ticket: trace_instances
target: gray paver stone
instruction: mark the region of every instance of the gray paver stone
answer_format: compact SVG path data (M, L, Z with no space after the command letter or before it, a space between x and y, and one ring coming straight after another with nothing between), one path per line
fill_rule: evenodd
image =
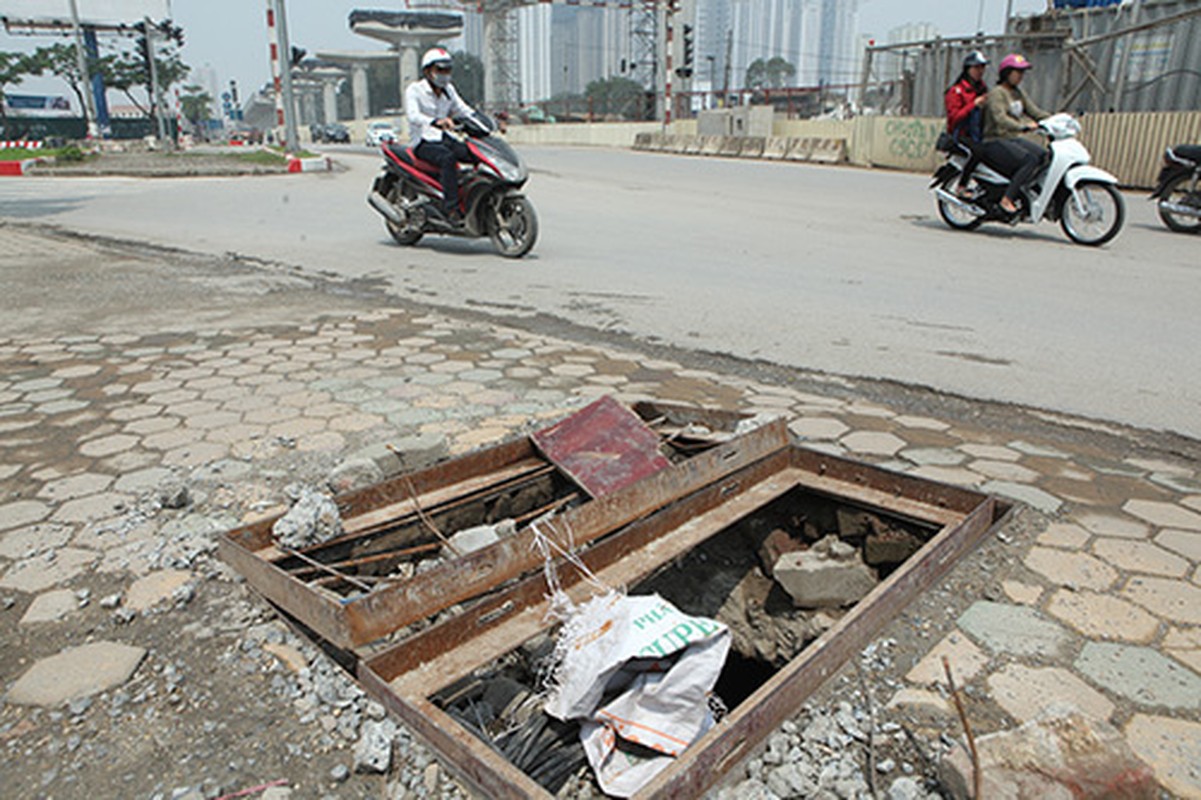
M1061 626L1048 620L1031 608L988 601L977 601L962 614L957 624L975 639L994 652L1025 656L1060 657L1065 656L1071 637Z
M1128 741L1135 752L1151 766L1163 787L1177 797L1195 800L1201 797L1201 724L1184 720L1140 714L1136 714L1127 725L1125 731Z
M55 707L74 699L93 695L124 683L131 677L146 654L143 648L106 641L99 641L68 649L37 662L13 684L6 696L7 701L15 704Z
M1075 668L1099 686L1137 703L1148 706L1164 706L1176 709L1201 709L1201 678L1184 666L1152 649L1112 643L1088 642L1075 663Z

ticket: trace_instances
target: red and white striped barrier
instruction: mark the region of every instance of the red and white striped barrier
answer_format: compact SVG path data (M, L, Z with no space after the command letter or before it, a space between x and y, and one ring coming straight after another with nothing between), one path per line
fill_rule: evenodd
M44 163L46 159L40 158L27 159L11 161L0 161L0 176L22 176L28 173L29 167L35 164Z
M0 150L7 149L20 149L35 150L42 149L44 145L43 141L23 140L0 140Z
M272 72L277 125L281 130L285 125L282 84L282 73L276 28L274 0L267 0L267 24L269 40L269 50Z
M289 156L287 163L287 169L288 173L317 172L330 171L332 168L332 160L328 157L299 158L294 156Z

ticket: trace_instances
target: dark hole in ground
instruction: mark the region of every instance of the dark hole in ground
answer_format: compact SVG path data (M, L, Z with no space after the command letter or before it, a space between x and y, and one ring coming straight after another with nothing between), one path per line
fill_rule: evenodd
M714 692L727 710L734 711L815 639L831 627L854 605L798 609L792 598L771 575L772 565L781 552L807 551L829 536L843 543L883 580L937 533L937 526L903 520L797 488L736 522L631 588L630 595L657 593L687 614L717 619L729 627L733 644ZM470 677L435 695L435 702L493 748L554 794L574 774L589 774L578 738L578 725L553 722L541 709L539 676L557 629L539 636Z

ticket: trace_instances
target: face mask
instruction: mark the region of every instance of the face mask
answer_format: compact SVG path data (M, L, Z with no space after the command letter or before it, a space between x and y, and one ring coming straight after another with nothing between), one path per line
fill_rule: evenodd
M431 78L432 84L437 88L444 89L451 84L451 74L449 73L431 72Z

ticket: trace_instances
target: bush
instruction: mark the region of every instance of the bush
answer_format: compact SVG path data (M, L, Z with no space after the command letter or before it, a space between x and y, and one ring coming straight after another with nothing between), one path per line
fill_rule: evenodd
M87 158L87 154L77 145L68 145L57 152L57 159L62 162L73 163L82 162Z

